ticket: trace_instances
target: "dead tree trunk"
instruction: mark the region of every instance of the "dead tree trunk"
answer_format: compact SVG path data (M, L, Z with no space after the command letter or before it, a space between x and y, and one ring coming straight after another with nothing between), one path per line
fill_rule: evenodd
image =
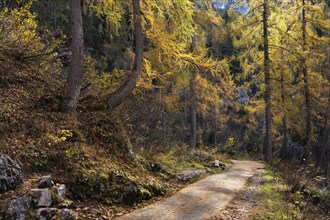
M137 80L142 68L143 50L144 45L143 44L143 36L142 19L140 7L140 0L132 0L133 4L133 16L134 26L135 48L135 56L133 66L130 74L120 88L110 95L109 99L107 104L110 111L114 110L117 107L129 96L135 87Z
M71 21L72 39L72 44L71 48L72 52L72 56L70 66L70 68L67 79L66 91L63 106L63 111L68 112L72 112L76 111L76 108L81 89L83 74L83 58L84 60L83 47L84 43L83 38L83 24L82 17L81 4L80 0L69 0L70 10Z
M270 163L272 162L272 144L271 117L271 97L270 76L270 60L269 55L268 34L268 0L264 0L263 9L263 30L264 52L264 63L265 85L266 89L265 94L265 99L266 107L265 112L266 130L264 148L264 152L265 160Z

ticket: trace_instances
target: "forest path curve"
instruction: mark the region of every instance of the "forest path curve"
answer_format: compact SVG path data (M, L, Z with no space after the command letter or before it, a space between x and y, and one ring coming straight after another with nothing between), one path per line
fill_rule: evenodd
M264 163L253 161L237 161L233 161L233 166L228 169L226 173L217 174L209 176L192 184L181 190L171 197L141 209L139 209L129 214L123 216L118 220L206 220L212 217L216 213L226 208L226 207L235 196L244 186L249 178L256 174L257 169L261 169L264 168Z

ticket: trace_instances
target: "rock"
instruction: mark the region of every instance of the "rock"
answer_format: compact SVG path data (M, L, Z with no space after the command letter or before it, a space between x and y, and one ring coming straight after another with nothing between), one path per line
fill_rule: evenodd
M179 173L178 174L179 179L183 181L188 181L192 179L197 176L202 175L200 174L206 173L206 170L202 169L201 170L187 171L183 171Z
M20 166L13 160L7 155L3 154L0 153L0 193L2 193L15 188L23 183L23 180Z
M33 199L36 206L37 207L50 207L52 203L51 193L49 189L31 189L30 191L34 199Z
M63 209L59 211L57 215L57 218L55 219L68 220L75 220L76 218L75 213L71 211L68 209Z
M31 196L23 196L23 197L13 200L10 203L9 201L8 207L6 212L6 216L5 220L6 219L25 220L30 208L31 208L32 198Z
M205 163L206 163L210 161L214 160L214 156L213 155L208 153L208 152L197 150L198 151L194 151L193 154L193 155L196 161L197 160L198 162Z
M48 175L46 176L42 176L39 180L37 186L39 188L49 188L53 186L54 184L54 182L51 176L52 175Z
M215 160L213 164L214 164L215 167L218 167L223 169L227 166L226 165L218 160Z
M59 209L53 208L39 208L37 211L37 219L40 220L49 220L57 214L58 210Z
M60 185L55 186L51 188L52 192L57 196L57 198L61 201L65 200L66 196L66 186L64 184L60 184Z

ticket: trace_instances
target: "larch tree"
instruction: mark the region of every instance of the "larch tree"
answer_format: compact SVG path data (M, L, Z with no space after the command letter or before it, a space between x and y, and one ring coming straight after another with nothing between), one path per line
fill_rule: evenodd
M320 70L326 61L327 57L326 52L327 43L329 40L325 33L329 30L329 18L326 16L329 9L323 1L310 2L306 0L301 1L297 1L289 7L288 14L296 14L295 19L291 19L291 29L288 29L288 34L291 40L287 42L291 46L290 50L300 57L296 68L298 79L297 89L303 94L304 106L304 130L303 137L304 153L303 157L307 160L314 150L312 146L316 144L317 137L314 132L318 126L318 120L313 116L317 114L317 109L320 104L319 100L326 99L326 94L323 94L322 89L319 85L326 83L325 77ZM302 79L300 84L300 79Z
M302 36L303 52L304 54L302 60L302 69L304 85L305 104L306 108L306 134L304 148L304 157L307 158L310 151L309 148L312 133L311 104L310 94L309 87L309 77L306 60L305 55L307 44L307 38L306 40L307 35L306 24L307 24L306 15L306 0L302 0L302 16L301 20L302 24Z
M268 28L268 23L269 11L268 0L264 0L263 7L263 35L264 65L265 89L265 101L266 105L265 112L265 117L266 129L265 134L264 153L266 161L270 163L272 162L272 123L271 102L271 95L270 74L270 66L269 49Z
M271 95L273 83L271 79L271 69L270 50L269 43L271 39L270 36L270 29L269 20L271 16L270 4L268 0L261 1L254 1L248 3L249 10L244 14L240 15L237 20L239 22L232 24L232 29L237 32L235 37L234 44L239 52L238 58L243 68L243 73L241 77L247 86L251 88L254 87L254 101L251 100L249 104L246 108L248 111L261 113L260 109L264 106L263 113L263 119L264 126L262 127L264 132L263 154L266 161L270 163L272 162L272 102ZM263 97L264 102L259 101ZM238 13L232 11L233 14Z
M190 137L189 144L191 149L195 149L200 138L197 134L197 127L203 124L202 120L206 120L206 118L212 118L215 124L213 133L215 142L216 141L217 123L222 118L219 109L226 105L226 98L232 96L234 89L227 59L218 60L218 57L209 52L211 51L210 44L222 41L215 38L220 38L224 35L219 32L215 32L215 30L219 30L223 31L223 22L221 17L213 11L201 5L199 10L196 10L194 17L196 25L195 35L192 43L190 47L190 52L180 58L187 62L190 72L190 83L189 87L190 91ZM197 123L197 114L201 121L202 122ZM216 45L211 46L216 47Z
M77 104L80 94L82 85L83 73L84 48L83 29L83 25L81 4L81 0L69 0L70 10L71 25L72 39L72 44L71 46L72 54L69 72L67 77L66 90L63 106L63 111L68 112L72 112L76 111Z

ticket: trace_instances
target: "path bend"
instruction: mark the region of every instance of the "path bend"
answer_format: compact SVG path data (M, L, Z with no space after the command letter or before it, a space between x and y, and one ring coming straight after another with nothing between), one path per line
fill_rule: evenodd
M244 186L249 178L256 174L256 170L259 169L264 168L264 163L253 161L237 161L233 160L233 166L226 172L209 176L190 185L181 190L171 197L130 213L119 218L121 220L206 220L212 217L212 216L225 208L235 196Z

